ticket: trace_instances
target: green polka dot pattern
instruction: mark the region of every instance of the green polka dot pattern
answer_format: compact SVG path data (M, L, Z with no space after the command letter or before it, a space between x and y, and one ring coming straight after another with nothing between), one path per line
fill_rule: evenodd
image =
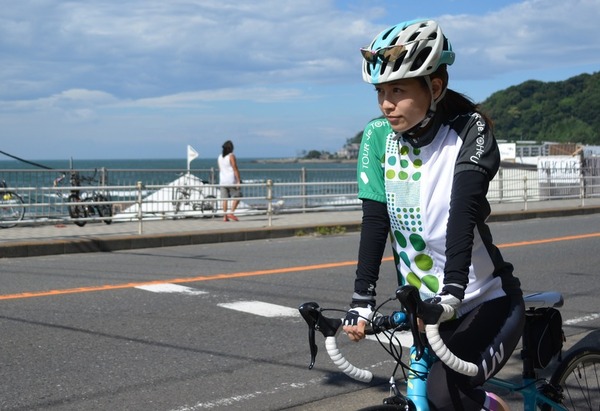
M399 284L407 283L415 286L426 294L438 293L440 286L440 280L435 274L435 262L428 251L426 241L423 236L425 228L420 199L420 182L422 175L423 160L420 158L421 150L407 145L401 145L392 138L388 138L385 160L385 177L387 201L394 244L394 254L396 263L404 278L400 279Z

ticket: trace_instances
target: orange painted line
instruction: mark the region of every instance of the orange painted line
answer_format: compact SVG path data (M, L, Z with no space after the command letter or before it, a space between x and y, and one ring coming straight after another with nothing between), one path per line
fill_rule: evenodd
M7 300L82 293L133 288L141 286L168 283L186 283L229 279L268 275L282 274L303 271L307 271L356 265L358 261L346 261L340 262L272 269L244 272L219 274L186 278L161 280L131 283L83 287L69 289L53 290L12 294L0 295L0 300ZM524 246L564 241L570 241L591 238L600 237L600 233L591 233L587 234L560 237L538 240L507 243L498 245L499 248L504 248ZM387 257L382 260L384 262L393 261L393 257Z
M542 244L555 242L568 241L583 239L598 237L600 237L600 233L591 233L589 234L585 234L569 236L558 237L538 240L509 243L498 245L498 248L505 248L532 245Z
M14 294L0 295L0 300L21 299L28 298L92 292L111 290L125 289L156 284L171 283L185 283L207 281L229 279L267 275L281 274L302 271L316 270L356 265L357 261L340 262L303 266L244 272L220 274L177 279L159 280L143 282L96 286L82 287L67 289L20 293Z

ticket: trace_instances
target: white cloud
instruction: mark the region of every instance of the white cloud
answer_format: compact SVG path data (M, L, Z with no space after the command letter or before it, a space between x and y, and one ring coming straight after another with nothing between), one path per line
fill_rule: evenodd
M441 20L445 31L457 52L458 75L462 78L474 75L478 77L487 77L506 72L546 68L554 66L569 66L596 63L600 68L600 44L597 40L597 23L600 18L600 4L595 0L575 0L563 1L541 0L529 0L507 6L501 9L482 16L463 15L443 16Z
M422 3L391 0L263 0L255 3L226 0L89 0L84 2L52 0L21 0L0 11L0 125L16 144L27 139L49 139L48 133L78 136L91 133L107 140L144 139L152 143L143 148L163 156L166 147L158 144L168 132L184 140L201 129L215 129L210 138L220 140L223 135L251 135L255 142L246 148L263 147L275 142L292 154L304 149L336 149L378 113L371 87L361 83L359 49L384 27L434 11L457 52L457 61L451 69L451 85L460 84L457 90L482 100L495 90L524 81L541 73L553 73L555 79L584 67L600 67L600 42L596 41L600 4L597 0L502 0L494 2L475 0L431 0L431 7L424 11Z
M304 98L301 91L296 89L271 89L263 87L258 87L254 88L225 88L216 90L179 93L171 95L152 98L145 98L137 100L121 102L118 106L129 107L191 107L204 103L224 101L239 101L243 100L262 103L270 103L279 101L296 100L300 98Z

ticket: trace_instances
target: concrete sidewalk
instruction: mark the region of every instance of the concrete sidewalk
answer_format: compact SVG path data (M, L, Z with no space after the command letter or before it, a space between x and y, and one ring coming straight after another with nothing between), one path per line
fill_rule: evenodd
M192 218L145 221L141 224L137 222L122 222L116 221L109 225L102 223L89 223L82 228L72 224L18 226L0 231L0 258L21 257L89 252L104 252L131 249L200 244L261 239L269 239L324 232L335 232L339 227L347 231L360 231L361 210L349 211L330 210L301 213L283 213L272 216L270 225L267 215L240 215L238 222L225 222L220 218ZM514 203L492 204L492 214L489 221L511 221L523 219L600 213L600 199L586 199L583 207L580 200L558 200L526 203Z

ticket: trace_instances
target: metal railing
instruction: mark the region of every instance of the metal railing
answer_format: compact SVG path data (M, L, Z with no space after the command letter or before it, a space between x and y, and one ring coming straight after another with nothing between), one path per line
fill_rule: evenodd
M123 178L117 173L103 169L99 171L98 186L54 186L53 182L61 171L51 170L4 170L1 175L8 183L6 190L15 192L24 199L25 216L23 220L16 223L25 225L67 223L73 221L69 214L69 194L75 189L83 193L98 191L108 194L106 202L87 201L87 205L110 204L113 212L112 217L93 215L84 221L137 221L141 224L145 220L222 216L222 200L220 196L220 186L204 179L211 171L204 171L188 173L171 170L143 170L148 180L139 179L134 182ZM293 181L283 181L282 174L276 179L260 179L242 184L243 197L239 198L241 202L237 212L267 216L270 225L273 214L306 212L336 209L359 209L361 204L357 197L358 184L352 178L341 182L339 168L334 175L328 175L322 170L315 174L318 178L310 178L305 170ZM501 169L490 185L488 196L489 203L522 203L524 211L531 201L550 201L558 199L578 199L583 207L587 198L600 198L600 176L597 172L582 172L579 177L559 178L548 178L539 174L537 170ZM97 170L78 170L78 172L92 174ZM109 178L120 183L108 184Z

